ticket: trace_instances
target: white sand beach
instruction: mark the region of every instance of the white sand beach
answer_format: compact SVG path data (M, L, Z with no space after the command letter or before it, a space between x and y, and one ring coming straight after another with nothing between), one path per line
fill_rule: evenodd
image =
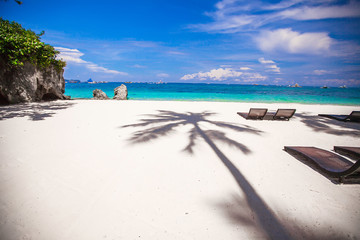
M154 101L113 101L74 100L26 104L0 107L0 240L34 239L44 240L157 239L360 239L360 184L336 184L283 150L284 146L314 146L332 151L334 145L360 147L360 123L349 123L318 117L317 113L348 114L354 110L360 110L360 106L349 106L212 102ZM250 107L264 107L274 111L279 108L297 108L296 115L289 121L253 121L242 118L235 112L248 112Z

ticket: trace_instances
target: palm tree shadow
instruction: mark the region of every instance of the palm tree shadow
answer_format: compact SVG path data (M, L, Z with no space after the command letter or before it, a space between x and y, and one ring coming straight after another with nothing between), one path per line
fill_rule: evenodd
M0 106L0 120L10 119L15 118L21 118L26 117L32 121L40 121L52 117L60 110L66 109L71 107L75 105L75 103L64 102L60 101L54 101L52 102L40 102L20 104L8 105L4 106Z
M248 202L247 204L246 198L237 193L233 193L229 198L220 202L213 202L212 204L218 208L220 208L225 217L227 217L232 224L240 225L253 230L252 232L257 232L256 226L257 226L255 214L251 211L252 209L247 208ZM295 218L290 216L286 216L286 223L285 223L287 231L291 233L297 239L324 239L331 240L350 239L349 235L338 230L333 226L322 227L322 229L314 229L308 228L306 221L302 222ZM278 235L277 237L271 237L271 239L279 239ZM321 223L325 226L326 226L326 223ZM328 231L327 229L332 229L332 231ZM276 236L274 234L269 236ZM274 228L272 231L276 231ZM288 239L287 237L282 239Z
M158 114L145 115L151 118L141 119L140 123L122 126L123 128L130 127L149 127L143 130L136 131L133 136L129 140L130 143L141 143L150 141L161 137L166 136L175 131L177 127L188 125L192 125L192 129L189 132L189 144L182 150L192 154L197 140L202 137L200 133L204 133L213 140L225 143L240 150L245 154L249 154L251 151L243 144L229 138L222 132L218 130L202 130L199 125L201 122L208 123L218 127L231 129L238 132L246 132L258 135L262 133L261 131L246 125L236 125L231 123L215 121L209 121L207 118L216 114L209 112L194 113L190 112L184 113L178 113L171 111L166 111L160 110Z
M179 113L172 111L168 111L160 110L158 114L154 114L146 115L148 118L141 119L139 123L121 126L124 128L133 127L137 128L140 127L145 129L136 131L133 136L128 141L133 144L149 142L160 137L164 137L175 131L176 128L181 126L190 125L191 129L189 132L189 144L182 150L192 154L197 142L201 140L206 142L229 171L239 187L245 195L245 200L256 218L264 233L271 239L290 239L289 235L286 230L281 224L273 212L260 196L241 172L225 155L216 145L214 141L225 143L238 149L245 154L251 153L251 150L245 145L227 137L224 132L217 130L203 130L200 124L206 123L214 126L233 130L237 132L261 135L262 131L246 125L236 125L231 123L219 121L212 121L207 118L215 115L215 113L205 111L198 113L189 112L183 113ZM247 220L242 220L243 225L248 225Z
M304 123L307 127L311 128L313 131L318 132L322 132L328 134L340 136L350 136L359 137L360 135L360 124L355 122L344 122L333 119L318 116L314 116L307 113L303 113L301 114L299 113L295 116L301 119L299 120Z

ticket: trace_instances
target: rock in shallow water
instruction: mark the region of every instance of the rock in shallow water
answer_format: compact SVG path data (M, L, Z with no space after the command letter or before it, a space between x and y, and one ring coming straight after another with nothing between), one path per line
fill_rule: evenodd
M118 100L127 100L128 93L127 88L123 83L122 85L114 89L114 94L115 94L113 99Z
M103 92L103 91L99 89L95 89L93 92L93 99L96 100L106 100L110 98Z

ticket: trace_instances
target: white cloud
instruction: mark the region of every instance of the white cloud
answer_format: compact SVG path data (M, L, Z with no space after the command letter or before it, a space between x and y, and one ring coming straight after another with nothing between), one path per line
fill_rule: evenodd
M127 48L158 48L160 45L156 42L149 41L145 41L129 40L130 41L125 41L119 42Z
M315 70L312 72L316 75L322 75L332 73L330 71L324 70Z
M218 33L216 32L225 33L235 33L243 30L243 28L252 24L256 21L257 17L255 16L247 15L243 15L229 16L220 14L216 14L215 21L211 23L205 24L194 24L189 26L190 28L195 29L200 31L211 32Z
M229 5L233 4L234 3L238 1L236 0L223 0L219 2L216 4L216 7L219 9L223 9Z
M262 51L267 52L272 52L277 51L290 53L309 54L320 54L325 53L329 51L333 40L328 35L328 33L321 32L309 33L301 33L294 31L290 28L286 28L284 29L279 29L272 31L262 31L255 39L258 46Z
M136 64L131 67L136 68L145 68L147 67L142 65Z
M269 5L265 5L264 4L263 9L268 10L275 10L288 8L294 6L294 5L299 3L303 3L306 1L302 0L288 0L284 1L281 1L281 2Z
M232 65L220 65L221 68L232 68Z
M266 60L263 58L259 58L258 61L262 64L271 64L276 63L274 61L270 60Z
M67 62L82 63L88 63L80 58L80 57L84 55L84 54L80 52L80 51L76 49L72 49L60 47L55 47L56 50L60 52L60 53L57 57Z
M112 70L96 65L97 64L90 63L88 62L86 66L89 69L94 72L101 72L111 74L113 74L128 75L125 73L114 70Z
M265 67L269 68L268 72L269 71L277 73L280 73L280 69L277 65L273 64L275 65L268 65Z
M271 72L280 73L280 67L277 66L273 60L266 60L263 58L259 58L258 61L266 67L264 68L268 68L267 69L266 71Z
M267 79L267 76L264 76L259 73L247 73L249 72L242 74L242 79L237 81L247 83L252 82L256 82L263 81Z
M251 70L251 68L247 67L240 67L240 70L247 71L247 70Z
M157 74L157 77L163 78L167 78L171 76L170 75L166 73L161 73Z
M230 79L234 79L234 81L240 81L244 82L255 81L261 81L266 79L267 77L260 75L262 74L256 73L242 72L235 70L231 68L219 68L217 69L213 69L207 72L202 72L190 74L187 74L182 77L181 80L194 80L192 79L200 80L205 81L203 80L224 81Z
M289 18L297 20L313 20L326 19L339 18L360 17L360 6L359 2L351 1L347 4L343 5L321 6L323 5L317 6L307 6L291 9L287 9L277 14L280 16L283 18Z
M226 33L233 33L257 29L267 24L282 21L285 19L290 19L299 21L310 20L330 19L337 18L345 18L360 17L360 2L353 0L341 4L337 1L331 0L284 0L277 3L271 4L256 0L246 2L242 0L225 0L218 2L215 6L216 8L215 12L205 13L214 20L210 23L200 24L195 24L188 26L191 28L200 31Z
M185 53L178 51L167 51L168 54L173 55L187 55Z
M83 65L91 71L94 72L100 72L109 74L124 75L128 75L127 73L118 71L116 70L111 70L100 66L94 63L81 59L81 56L85 55L82 53L77 49L72 49L60 47L56 47L54 48L60 52L57 57L67 62L68 63L82 64Z
M238 72L229 68L219 68L217 69L213 69L208 72L201 72L192 74L188 74L182 77L181 80L187 80L194 79L205 80L209 79L218 81L222 81L228 79L226 78L239 77L243 74L242 72Z

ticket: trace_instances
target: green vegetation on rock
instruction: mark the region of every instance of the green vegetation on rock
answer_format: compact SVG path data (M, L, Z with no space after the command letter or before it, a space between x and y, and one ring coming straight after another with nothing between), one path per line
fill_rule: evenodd
M44 33L37 34L30 30L26 30L19 24L15 22L10 22L0 17L0 56L6 63L8 67L12 69L23 66L25 62L29 62L37 66L42 69L46 68L50 66L54 66L59 72L66 66L66 62L56 59L56 57L60 52L50 45L41 42L40 38Z

